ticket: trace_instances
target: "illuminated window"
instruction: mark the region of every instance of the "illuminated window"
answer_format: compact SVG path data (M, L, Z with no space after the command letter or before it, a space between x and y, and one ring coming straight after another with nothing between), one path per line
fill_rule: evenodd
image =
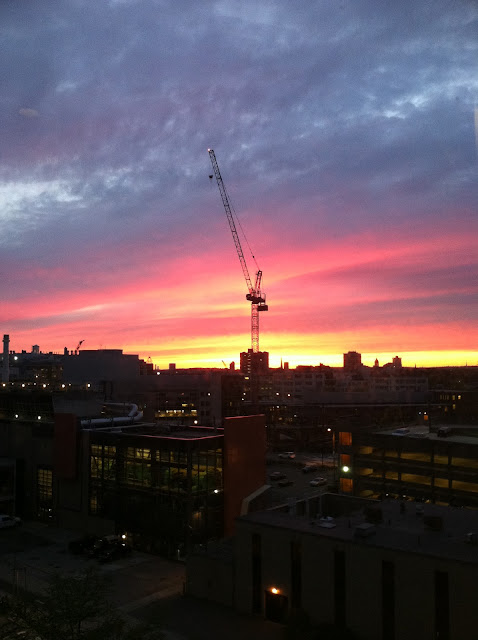
M340 478L340 491L343 493L352 493L353 491L353 479L351 478L342 478L344 477Z
M385 475L386 479L397 480L398 480L398 472L394 471L386 471Z
M452 459L452 465L456 467L471 468L475 468L475 470L478 466L478 459L466 458L459 457L453 456Z
M341 454L340 457L340 466L343 467L345 466L350 467L351 465L351 456L347 454Z
M427 476L416 474L408 474L402 473L401 480L402 478L402 482L413 483L411 484L416 484L431 485L431 478Z
M372 453L373 449L373 447L369 446L360 446L357 451L358 454L363 455L369 455Z
M348 432L340 432L339 435L339 441L340 445L345 446L352 446L352 433Z

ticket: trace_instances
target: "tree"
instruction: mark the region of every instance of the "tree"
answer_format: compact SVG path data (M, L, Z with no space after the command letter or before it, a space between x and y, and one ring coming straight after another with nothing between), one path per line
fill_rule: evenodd
M55 574L45 594L40 600L30 594L16 595L10 602L10 613L17 622L43 640L160 640L164 636L158 628L147 625L130 625L113 607L107 599L107 581L92 568L81 574L70 577L65 577Z

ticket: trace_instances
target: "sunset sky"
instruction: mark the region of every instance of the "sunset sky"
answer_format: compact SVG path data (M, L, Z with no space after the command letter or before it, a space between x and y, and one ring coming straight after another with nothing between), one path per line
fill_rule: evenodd
M478 4L473 0L201 0L2 0L0 5L1 63L0 122L0 331L11 335L11 348L61 352L84 339L84 349L117 348L151 359L159 366L224 366L250 347L250 311L245 284L207 151L214 148L224 182L263 275L269 311L261 315L260 349L269 351L271 364L341 364L344 351L361 351L364 364L385 363L398 354L406 367L478 363ZM256 268L243 243L251 274Z

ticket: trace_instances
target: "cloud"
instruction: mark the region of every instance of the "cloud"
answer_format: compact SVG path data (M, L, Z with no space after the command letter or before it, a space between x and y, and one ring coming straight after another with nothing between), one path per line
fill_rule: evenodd
M209 145L215 149L224 180L263 273L271 309L264 321L264 346L268 330L286 342L281 326L292 333L299 324L305 340L318 345L317 330L338 326L336 345L349 337L350 326L361 331L380 319L385 342L398 336L387 329L395 316L407 332L408 321L451 326L447 314L462 318L470 345L475 338L469 326L473 308L477 195L476 81L478 10L472 2L440 0L433 4L408 1L388 6L377 0L344 0L338 4L300 0L291 7L286 3L194 2L120 1L95 4L86 13L76 1L68 0L45 7L40 3L11 4L1 10L4 65L11 70L2 85L0 125L4 134L0 164L2 271L10 276L1 284L2 316L11 334L36 319L45 339L57 341L77 323L76 310L104 304L123 320L108 323L108 311L81 312L89 330L132 342L131 317L138 308L150 333L149 343L161 341L162 320L170 336L172 317L183 341L188 331L237 333L248 342L248 306L244 306L244 283L216 184L210 182ZM102 321L95 330L95 313Z
M28 118L32 118L40 116L39 115L38 111L34 109L30 108L21 108L19 111L20 114Z

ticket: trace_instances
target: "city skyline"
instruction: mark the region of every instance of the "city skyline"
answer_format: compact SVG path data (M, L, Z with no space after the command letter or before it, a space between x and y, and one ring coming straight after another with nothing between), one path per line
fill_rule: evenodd
M119 348L165 367L171 361L180 366L223 366L250 348L250 306L244 297L247 291L208 158L207 147L214 148L224 181L263 275L270 312L261 316L261 350L271 352L271 366L322 363L341 367L344 352L357 350L368 367L400 355L404 366L477 365L478 275L477 45L478 7L469 1L384 5L376 0L344 1L336 5L304 1L289 9L288 3L222 0L201 5L185 0L180 9L172 2L114 0L84 9L81 2L70 0L45 5L4 3L0 9L3 30L5 75L0 119L5 136L0 169L1 325L15 350L28 349L35 341L43 351L73 350L81 339L85 349ZM251 274L255 262L246 254Z

